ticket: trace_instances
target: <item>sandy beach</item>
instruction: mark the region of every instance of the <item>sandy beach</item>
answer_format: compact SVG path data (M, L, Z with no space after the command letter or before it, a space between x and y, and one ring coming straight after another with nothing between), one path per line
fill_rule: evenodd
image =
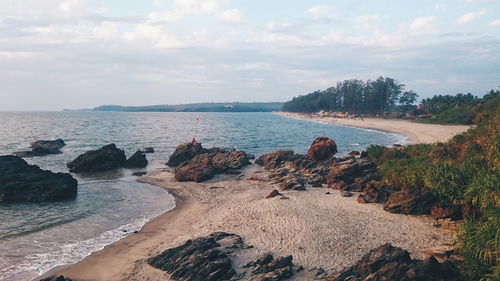
M359 204L354 197L341 197L339 191L326 188L316 188L308 187L306 191L289 191L284 193L288 200L277 198L265 199L266 195L276 188L276 184L266 181L247 180L252 177L267 179L267 171L252 163L241 176L231 175L223 175L203 183L182 183L176 182L171 171L159 171L142 177L139 181L161 186L176 197L176 208L151 221L138 233L125 238L75 264L54 272L78 280L170 280L167 274L148 265L144 260L167 249L181 244L188 239L207 235L220 230L241 235L246 243L255 246L245 254L237 268L246 260L267 252L271 252L278 256L293 255L295 263L306 268L291 280L310 280L310 274L317 268L324 268L329 274L353 263L369 250L382 244L388 242L408 250L415 258L424 258L423 250L427 248L448 245L453 242L454 232L433 227L431 218L401 215L385 212L380 204Z
M300 113L280 112L279 114L286 117L300 119L329 123L339 125L356 127L377 130L404 135L408 138L407 144L444 142L446 141L455 135L466 131L471 127L464 125L451 125L429 124L419 123L403 120L377 118L351 119L345 119L329 117L321 117L314 115Z

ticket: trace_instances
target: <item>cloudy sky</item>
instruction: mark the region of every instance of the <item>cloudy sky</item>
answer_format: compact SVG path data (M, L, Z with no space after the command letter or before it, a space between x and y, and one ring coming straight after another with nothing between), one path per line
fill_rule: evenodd
M326 88L341 80L355 78L364 80L384 76L394 77L424 97L439 93L470 92L481 95L490 89L500 87L500 0L401 1L397 0L300 1L288 0L148 0L136 1L114 0L0 0L0 110L58 110L64 108L86 108L106 104L136 105L185 103L213 101L285 101L294 96Z

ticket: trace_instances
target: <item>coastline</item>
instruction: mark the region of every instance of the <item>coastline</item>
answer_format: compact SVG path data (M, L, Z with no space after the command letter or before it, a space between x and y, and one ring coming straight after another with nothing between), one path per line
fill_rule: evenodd
M290 118L320 122L336 125L354 127L381 131L389 133L393 133L402 135L408 138L407 144L445 142L455 135L466 131L471 127L466 125L452 125L430 124L418 123L405 120L374 118L364 118L364 120L356 119L345 119L329 117L320 117L302 113L280 112L275 113L279 115Z
M294 255L294 261L308 269L322 267L330 274L352 264L368 250L387 242L408 249L413 257L422 258L424 248L450 245L454 237L454 232L433 227L430 218L393 214L383 211L380 204L359 204L354 197L348 198L340 196L340 192L326 188L310 188L306 191L290 191L284 193L290 200L270 199L263 199L269 192L276 188L276 184L266 181L249 181L248 178L255 177L267 179L267 172L261 167L253 164L243 170L243 176L223 175L202 183L184 182L176 182L171 171L164 170L150 173L138 180L164 188L176 198L176 207L147 223L137 234L131 235L110 245L75 264L53 270L50 275L59 274L77 280L170 280L167 274L148 265L145 260L167 249L181 244L188 239L204 236L217 231L231 232L241 235L247 244L256 246L248 254L254 257L270 251L278 255ZM309 280L306 270L291 280Z

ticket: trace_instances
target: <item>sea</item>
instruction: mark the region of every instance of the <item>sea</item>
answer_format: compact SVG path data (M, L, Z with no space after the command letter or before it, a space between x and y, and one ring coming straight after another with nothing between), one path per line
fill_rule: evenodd
M297 153L305 153L313 140L318 136L328 136L336 141L340 156L354 150L362 150L371 144L391 145L406 142L403 136L383 132L288 118L274 113L185 113L63 111L59 112L0 112L0 155L10 154L16 151L26 150L32 141L62 138L66 143L62 154L25 158L28 163L56 172L68 172L67 163L86 151L96 149L113 142L129 156L140 148L153 147L156 153L146 155L150 163L146 169L121 169L109 172L86 175L72 174L78 181L78 194L77 199L50 203L0 203L0 280L31 280L55 267L74 263L116 241L141 229L144 224L155 217L175 208L175 198L163 189L147 184L137 182L132 173L138 171L153 171L166 168L165 163L177 145L189 141L194 137L206 147L217 147L242 150L257 156L278 149L292 149Z

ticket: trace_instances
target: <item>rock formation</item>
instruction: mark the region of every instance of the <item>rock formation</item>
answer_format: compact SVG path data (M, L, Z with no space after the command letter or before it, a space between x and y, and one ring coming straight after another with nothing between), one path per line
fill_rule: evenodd
M63 152L59 149L65 146L65 142L61 139L57 139L55 140L41 140L31 143L31 150L29 151L24 151L14 152L14 155L21 157L29 157L42 156L50 154L59 154Z
M429 214L431 208L436 202L436 201L432 194L427 190L412 189L408 188L403 188L403 190L393 193L392 193L384 204L383 209L389 212L393 213L397 213L413 215L420 215Z
M79 156L75 159L67 164L68 168L70 168L70 172L80 173L95 172L100 172L114 169L119 168L124 166L126 159L125 154L123 150L117 148L113 143L96 150L92 150L85 153Z
M180 145L176 148L174 152L170 157L166 165L173 167L177 166L184 162L188 161L198 155L207 152L207 150L202 147L201 143L193 142L189 142Z
M366 254L354 265L326 278L329 281L366 280L379 280L418 281L422 280L433 281L458 281L462 279L458 272L457 268L449 261L440 263L433 257L422 260L411 259L409 252L393 246L389 244L384 244L370 251Z
M124 166L124 167L129 168L143 168L147 166L148 162L148 161L144 153L140 150L138 150L129 158L125 161Z
M64 277L63 275L59 275L55 276L51 276L40 280L41 281L72 281L72 279Z
M24 159L10 155L0 156L0 202L12 202L27 201L31 202L54 201L69 199L76 197L77 193L77 182L70 174L64 173L54 173L50 171L44 170L35 165L29 165Z
M309 151L308 149L307 155L310 159L317 160L323 160L328 158L333 157L334 154L337 153L337 146L334 140L331 139L327 137L317 137L313 142L311 145Z

